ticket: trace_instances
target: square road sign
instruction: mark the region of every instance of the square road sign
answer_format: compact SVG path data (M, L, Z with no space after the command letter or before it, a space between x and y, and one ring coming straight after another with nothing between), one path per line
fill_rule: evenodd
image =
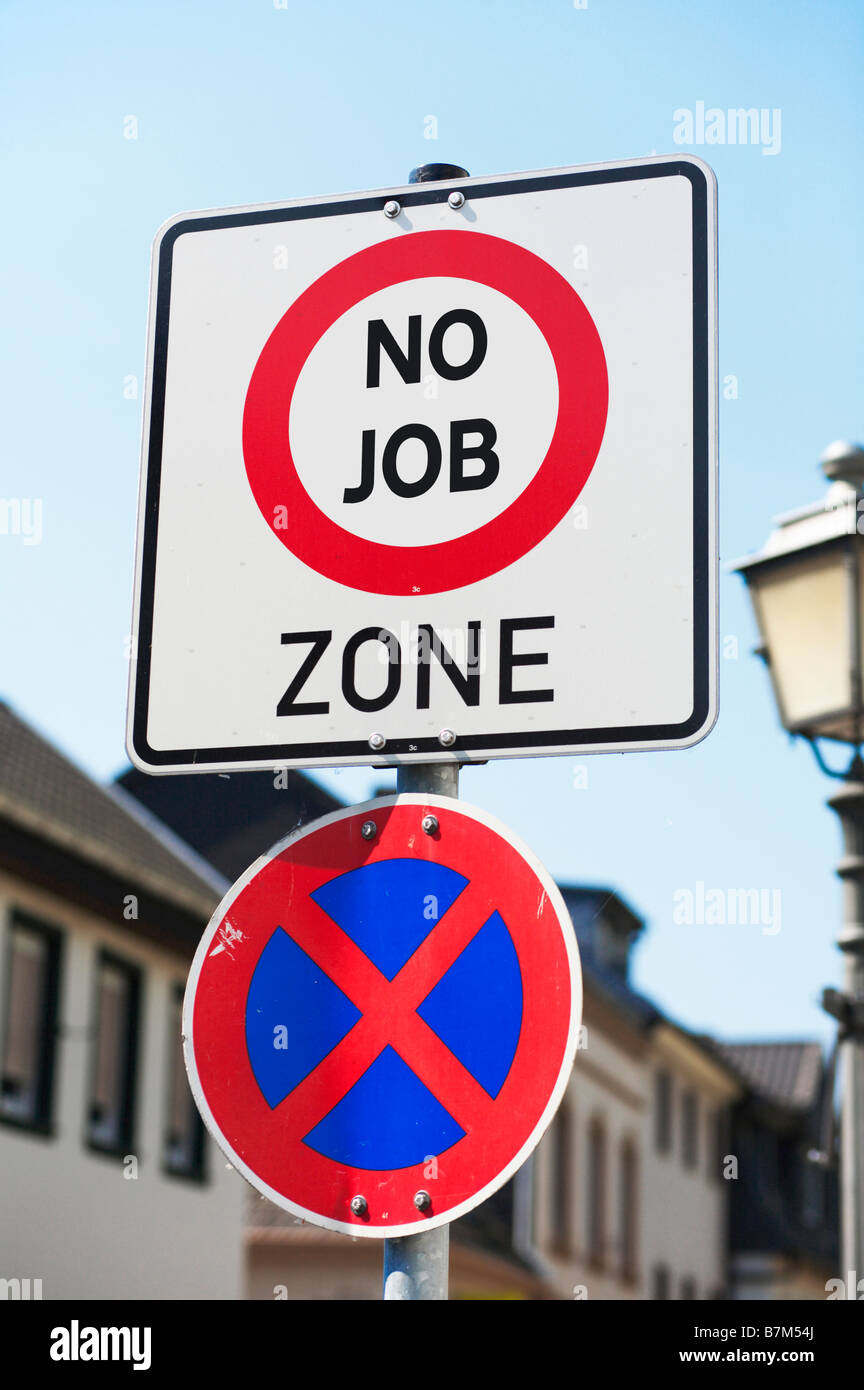
M713 173L698 159L680 157L416 185L360 194L183 215L165 224L154 246L128 738L131 760L148 772L406 762L685 747L708 733L716 712L716 197Z

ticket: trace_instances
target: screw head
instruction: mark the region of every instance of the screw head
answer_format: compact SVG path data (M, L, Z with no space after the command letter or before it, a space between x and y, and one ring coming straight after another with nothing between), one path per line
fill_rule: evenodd
M465 195L461 191L455 190L448 195L448 203L451 208L455 210L461 209L465 203Z
M422 819L421 825L424 832L428 835L433 835L439 830L439 823L437 817L431 814L427 814Z
M427 1211L431 1206L431 1198L429 1193L424 1190L420 1190L414 1194L413 1202L416 1208L420 1211Z
M380 751L386 746L386 740L385 736L378 732L374 732L369 736L368 743L370 747L373 751Z
M365 1216L368 1211L368 1205L366 1199L361 1195L356 1195L351 1199L350 1206L352 1212L357 1216Z
M386 217L392 219L398 217L401 211L401 204L396 200L388 200L385 204L383 210Z
M364 840L372 840L375 836L377 832L377 824L372 820L363 821L361 828L361 835Z
M443 729L438 736L439 743L444 747L450 747L454 745L456 741L456 735L451 729Z

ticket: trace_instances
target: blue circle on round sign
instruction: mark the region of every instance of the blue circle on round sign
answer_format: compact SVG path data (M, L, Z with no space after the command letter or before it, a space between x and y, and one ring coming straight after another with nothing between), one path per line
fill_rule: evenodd
M344 1040L362 1016L354 1002L292 938L288 916L267 940L252 977L246 1002L245 1031L249 1062L261 1093L273 1111ZM311 1149L341 1165L370 1170L391 1170L413 1166L440 1155L463 1137L466 1132L434 1094L434 1084L420 1078L398 1053L398 1041L386 1045L362 1075L303 1139ZM522 976L513 940L501 915L494 910L418 1006L416 1012L493 1100L499 1094L512 1065L521 1032L523 1004ZM469 884L469 880L446 865L408 858L396 858L367 864L337 876L311 894L312 899L362 951L387 980L391 982Z

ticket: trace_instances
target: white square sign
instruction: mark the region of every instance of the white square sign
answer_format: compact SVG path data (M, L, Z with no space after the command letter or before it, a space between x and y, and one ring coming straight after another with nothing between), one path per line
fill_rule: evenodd
M678 157L410 186L372 193L179 216L162 228L154 248L128 743L133 763L150 772L406 762L683 747L705 736L715 720L716 202L713 173L697 159Z

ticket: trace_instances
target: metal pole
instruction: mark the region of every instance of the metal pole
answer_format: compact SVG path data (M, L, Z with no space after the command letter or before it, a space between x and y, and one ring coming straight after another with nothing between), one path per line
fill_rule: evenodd
M449 1224L416 1235L384 1240L383 1297L385 1301L446 1301L448 1296L449 1252ZM458 798L459 763L408 764L397 769L397 793L424 793ZM422 165L412 170L409 177L409 183L437 182L469 176L462 166L438 163Z
M420 165L410 171L409 178L409 183L419 183L448 181L459 178L465 178L469 177L468 171L461 166L439 162Z
M860 748L860 724L862 707L861 594L860 567L857 525L862 494L861 485L856 484L855 507L852 532L846 538L845 564L848 602L851 706L854 712L852 733L854 745Z
M446 1301L448 1297L449 1249L449 1224L416 1235L384 1240L383 1301ZM425 793L458 798L459 763L409 764L397 770L397 793Z
M864 1278L864 1029L861 1024L864 1011L864 770L857 758L848 778L828 804L838 813L843 830L844 852L836 871L844 883L844 926L837 942L844 955L844 995L839 1040L839 1058L843 1076L841 1122L841 1238L842 1272L856 1292L860 1278Z

